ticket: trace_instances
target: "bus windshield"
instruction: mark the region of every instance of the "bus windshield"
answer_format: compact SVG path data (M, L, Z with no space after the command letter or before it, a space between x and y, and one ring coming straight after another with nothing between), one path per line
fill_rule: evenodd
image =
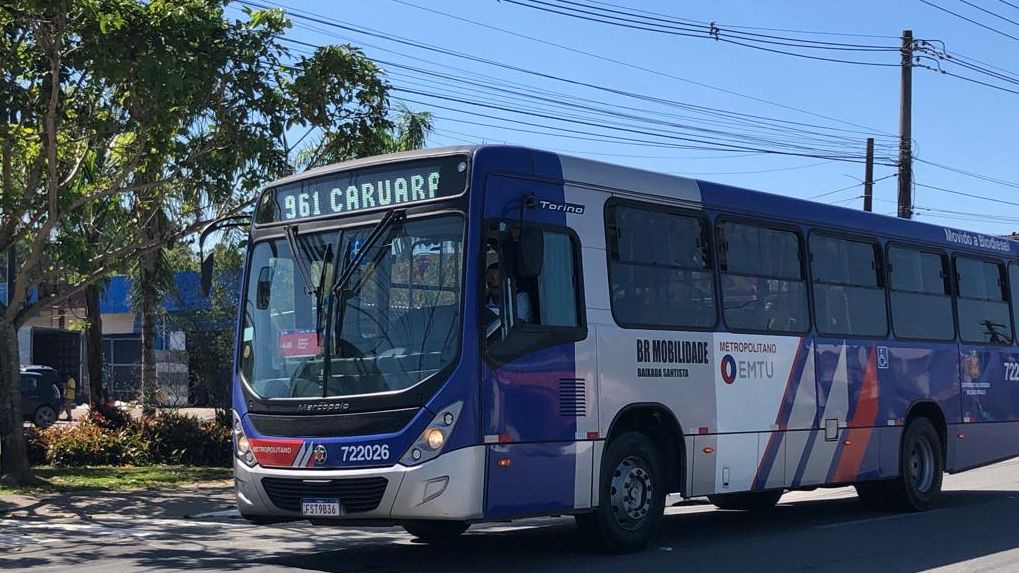
M397 391L412 387L453 362L459 349L463 254L463 218L457 214L402 221L366 252L344 287L331 294L329 280L356 259L373 226L298 235L292 243L283 238L259 242L252 249L244 307L244 324L239 373L252 391L262 398L327 398ZM319 298L325 312L332 298L333 315L330 320L317 319ZM323 381L325 355L330 357L329 382ZM316 326L325 324L332 329L329 338L316 330ZM321 280L327 281L321 297L314 295ZM290 244L296 245L300 259L296 261ZM322 346L331 337L329 354ZM307 268L307 280L300 266ZM333 264L342 267L334 273Z

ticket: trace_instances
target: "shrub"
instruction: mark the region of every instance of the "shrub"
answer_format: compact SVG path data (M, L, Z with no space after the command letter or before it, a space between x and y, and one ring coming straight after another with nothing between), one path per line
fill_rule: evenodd
M112 465L134 465L138 466L159 464L228 467L232 464L232 436L230 427L224 427L218 420L200 421L194 417L168 411L142 421L137 421L118 411L110 416L100 410L90 415L77 426L69 428L26 429L30 462L34 465L48 464L65 467Z
M233 411L229 408L216 408L215 411L214 423L228 430L232 430L233 426Z
M224 426L218 421L205 422L202 426L203 440L205 447L202 465L221 467L230 467L232 463L233 450L232 417L231 418L231 425Z
M75 427L55 432L50 441L47 461L54 466L64 466L123 465L132 461L127 457L122 436L123 432L114 432L93 424L84 423Z
M29 464L33 466L45 465L53 436L60 432L58 428L42 429L34 427L26 428L25 433Z
M127 411L108 404L101 404L91 408L84 420L85 423L89 423L111 431L120 431L125 429L134 424L134 420Z
M225 428L214 420L203 422L194 417L169 411L146 421L143 431L144 442L148 444L151 463L164 464L180 464L202 466L229 466L231 462L232 438L229 427Z

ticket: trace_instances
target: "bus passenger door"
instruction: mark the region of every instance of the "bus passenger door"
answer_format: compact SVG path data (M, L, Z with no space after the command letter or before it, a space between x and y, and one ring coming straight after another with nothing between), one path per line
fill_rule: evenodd
M480 304L485 333L481 386L483 435L488 446L486 518L557 512L590 505L591 442L577 442L577 432L595 412L591 404L593 373L577 367L587 345L578 344L587 338L582 291L579 238L563 225L556 225L536 209L525 207L525 222L521 228L519 217L493 219L486 224L485 283ZM554 192L556 186L526 182L525 190L539 194ZM493 177L504 185L521 184L513 179ZM518 213L521 198L509 209ZM494 196L490 181L489 198Z

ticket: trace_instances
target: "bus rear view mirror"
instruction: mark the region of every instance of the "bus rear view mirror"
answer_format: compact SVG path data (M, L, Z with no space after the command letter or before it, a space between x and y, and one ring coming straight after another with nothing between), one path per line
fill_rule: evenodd
M268 266L264 266L260 269L257 283L256 296L256 307L260 310L264 310L268 308L271 294L272 268Z
M518 244L518 250L516 254L517 272L519 278L535 278L541 275L544 257L544 233L540 228L525 226L522 230Z
M214 264L214 253L210 252L201 260L200 277L200 293L203 298L207 298L211 292Z

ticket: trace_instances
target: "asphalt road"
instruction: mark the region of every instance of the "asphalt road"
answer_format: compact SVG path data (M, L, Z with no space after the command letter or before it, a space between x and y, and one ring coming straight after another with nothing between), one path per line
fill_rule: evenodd
M399 528L317 528L304 523L254 528L239 520L230 509L227 487L188 492L170 502L152 496L140 500L126 496L110 499L104 514L101 499L88 509L71 503L61 511L37 512L30 507L17 518L0 519L0 570L100 572L205 570L378 572L539 571L684 571L822 571L826 572L1019 571L1019 464L1017 460L946 478L944 499L939 509L921 514L880 513L863 509L850 488L787 494L775 511L765 515L717 510L694 499L668 509L663 534L650 550L630 556L608 556L590 552L575 533L571 518L551 518L474 527L453 546L437 547L418 544ZM202 509L201 515L187 515L194 508Z

